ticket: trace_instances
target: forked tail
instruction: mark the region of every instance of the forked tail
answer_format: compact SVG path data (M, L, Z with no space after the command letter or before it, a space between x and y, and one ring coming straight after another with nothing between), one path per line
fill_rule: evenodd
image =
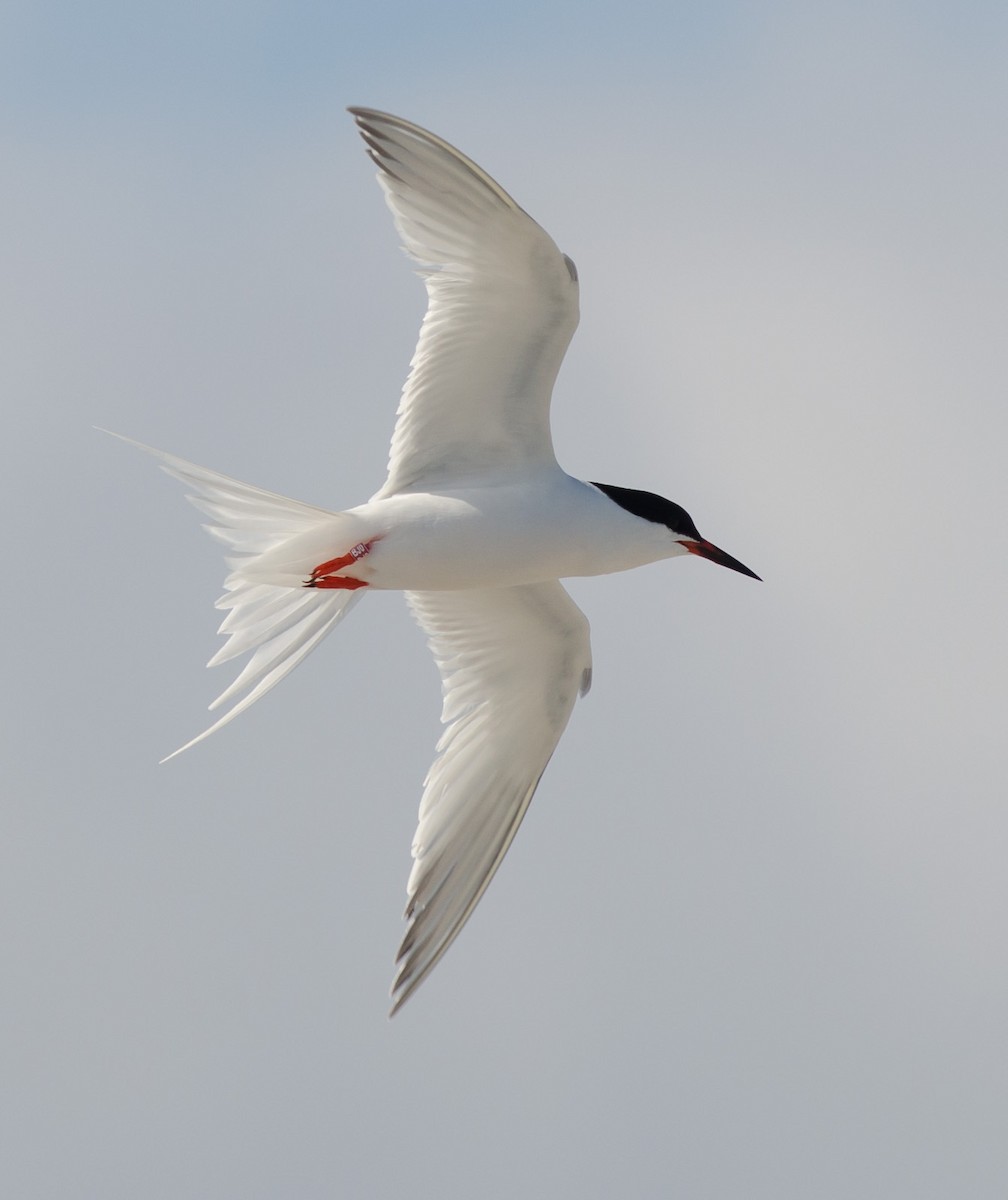
M232 706L210 727L161 761L167 761L209 736L259 699L300 663L353 606L364 590L334 590L304 585L314 566L340 545L352 545L360 540L360 525L353 516L317 508L238 481L116 434L112 435L157 457L163 470L189 487L188 499L212 520L203 527L230 549L224 595L215 604L228 612L218 630L228 640L206 665L214 666L250 652L251 656L233 683L208 707Z

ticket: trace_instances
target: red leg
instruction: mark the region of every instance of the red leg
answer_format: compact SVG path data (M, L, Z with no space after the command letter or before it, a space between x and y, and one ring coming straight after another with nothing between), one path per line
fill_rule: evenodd
M353 590L367 585L366 581L347 576L337 576L337 572L364 557L370 552L373 542L356 544L347 554L326 561L314 568L304 586L326 589L336 589Z
M368 586L367 582L347 576L326 576L306 582L304 586L313 588L335 590L335 589L352 590Z

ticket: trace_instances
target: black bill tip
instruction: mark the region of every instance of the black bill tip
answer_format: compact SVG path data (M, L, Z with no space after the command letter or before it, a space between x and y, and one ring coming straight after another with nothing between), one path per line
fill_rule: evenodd
M689 540L683 539L681 543L687 551L759 581L762 581L759 576L739 561L705 539Z

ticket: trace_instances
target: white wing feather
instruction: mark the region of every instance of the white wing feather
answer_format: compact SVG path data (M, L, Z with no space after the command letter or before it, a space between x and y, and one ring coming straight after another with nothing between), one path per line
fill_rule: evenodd
M387 480L379 497L406 490L437 490L469 480L484 482L539 466L555 466L549 423L549 401L560 364L578 322L577 272L546 232L479 167L440 138L400 118L355 107L351 110L380 170L378 177L407 252L418 264L428 290L428 306L400 405L391 447Z
M408 884L407 929L398 957L399 970L392 991L394 1013L427 976L456 937L480 899L508 849L569 718L576 698L590 685L591 661L588 622L558 581L503 589L407 593L409 605L427 636L442 675L444 699L442 721L446 727L425 784L413 847L414 865Z

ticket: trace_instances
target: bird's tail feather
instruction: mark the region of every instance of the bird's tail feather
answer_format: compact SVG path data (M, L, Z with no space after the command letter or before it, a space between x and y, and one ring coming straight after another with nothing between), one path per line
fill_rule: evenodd
M210 706L210 710L232 704L214 724L161 761L167 761L209 736L255 702L295 668L351 609L364 590L313 589L303 586L314 565L331 556L334 549L360 541L360 524L350 514L334 513L257 488L114 434L157 458L163 470L189 487L188 499L212 520L203 527L230 549L225 591L215 606L228 611L218 631L229 639L207 664L212 667L246 653L252 654L233 683Z

